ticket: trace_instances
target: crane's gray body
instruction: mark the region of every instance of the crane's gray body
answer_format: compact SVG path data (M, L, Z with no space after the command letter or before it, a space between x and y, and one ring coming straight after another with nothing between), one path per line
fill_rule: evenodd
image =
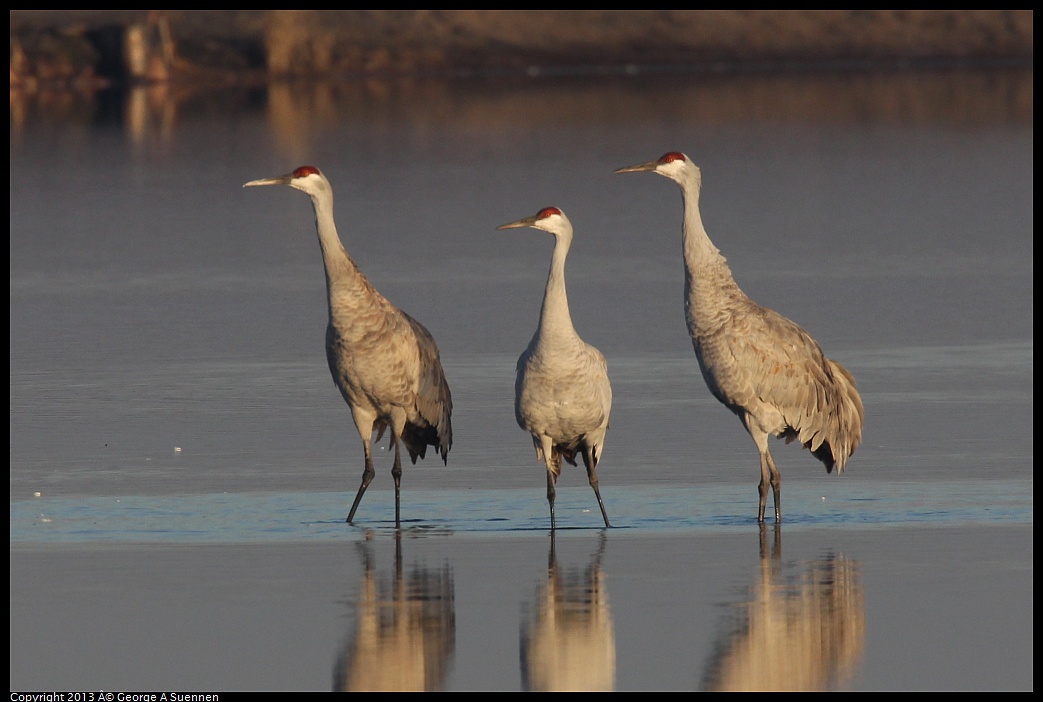
M750 300L737 285L725 259L707 235L699 211L701 171L683 154L674 151L653 162L616 170L620 172L652 171L676 181L682 190L684 203L683 256L685 271L685 318L703 378L712 394L739 417L759 449L761 468L758 521L763 522L768 485L773 489L776 521L780 520L780 475L768 449L768 436L798 441L825 465L827 472L841 471L861 440L865 412L853 378L843 366L825 357L816 341L802 328L783 316Z
M565 284L565 263L573 234L572 224L558 208L546 208L535 216L504 225L500 229L528 226L550 232L556 238L537 330L517 363L515 406L516 419L521 427L531 434L538 459L545 463L547 471L547 494L554 529L555 484L561 469L562 459L576 466L576 455L582 456L589 481L597 496L606 527L610 526L599 491L596 471L609 425L612 395L605 358L599 350L583 341L574 328L569 309Z
M374 432L378 441L389 427L395 455L392 471L396 496L396 526L400 526L400 493L401 465L399 442L404 443L413 463L424 457L428 446L434 446L445 463L452 444L452 398L440 361L439 350L431 334L420 323L394 306L374 288L345 250L337 232L333 216L333 194L329 182L318 169L306 165L283 177L250 181L246 186L285 184L300 190L311 196L326 277L329 318L325 344L328 363L334 381L348 405L364 447L365 465L361 484L347 519L350 524L367 487L374 476L372 445Z

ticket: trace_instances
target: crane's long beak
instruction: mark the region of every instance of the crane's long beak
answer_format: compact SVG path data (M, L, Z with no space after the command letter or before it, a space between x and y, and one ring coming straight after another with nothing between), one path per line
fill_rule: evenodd
M527 227L533 226L538 219L537 214L517 221L501 225L496 228L498 230Z
M272 185L288 185L291 181L293 177L293 174L288 174L275 178L260 179L251 181L244 184L243 187L248 187Z
M659 160L645 163L628 167L619 168L614 171L614 173L627 173L632 172L655 171L659 164Z

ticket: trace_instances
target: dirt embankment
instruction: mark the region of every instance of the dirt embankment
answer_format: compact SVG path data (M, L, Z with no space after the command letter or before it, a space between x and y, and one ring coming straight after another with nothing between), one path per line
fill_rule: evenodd
M594 11L431 10L249 11L45 11L11 10L11 88L168 81L245 83L292 77L328 77L347 74L407 74L486 70L520 71L532 66L598 67L621 70L632 64L670 66L907 64L921 62L1015 62L1031 65L1033 53L1032 10L784 10Z

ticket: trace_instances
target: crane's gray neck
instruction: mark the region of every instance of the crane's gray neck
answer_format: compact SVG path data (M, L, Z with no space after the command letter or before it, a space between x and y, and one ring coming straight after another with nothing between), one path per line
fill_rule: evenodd
M565 279L565 264L571 241L567 237L556 235L554 248L541 312L539 328L536 333L540 339L550 341L569 341L577 336L571 319L567 297Z
M315 206L316 227L322 254L327 282L327 289L331 307L333 298L337 294L351 291L351 289L366 286L366 282L353 260L349 257L337 232L333 216L332 206L322 208Z
M744 296L735 283L725 258L709 238L703 224L699 207L700 183L696 181L682 186L684 194L683 253L685 269L685 311L688 328L693 337L716 327L722 322L722 311L728 307L721 301L739 299Z
M699 205L700 189L700 183L696 181L682 186L684 197L683 252L686 269L690 271L696 271L706 266L715 266L723 263L724 259L717 248L709 238L703 224Z

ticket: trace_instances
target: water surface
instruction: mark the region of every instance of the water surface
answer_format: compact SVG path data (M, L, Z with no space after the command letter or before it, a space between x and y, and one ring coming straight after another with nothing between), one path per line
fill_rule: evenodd
M693 74L342 84L199 95L185 101L159 92L125 101L11 105L11 689L324 689L382 684L357 677L364 661L398 660L397 686L455 689L601 688L1032 689L1033 140L1031 70L836 74ZM829 476L795 446L771 445L783 477L784 525L756 527L757 452L737 420L708 395L683 323L679 191L663 177L611 171L682 149L703 169L703 221L747 294L797 321L855 375L867 410L864 440L843 476ZM386 441L354 528L342 523L362 470L362 448L324 359L325 288L309 202L292 189L242 190L241 184L307 163L321 167L334 185L339 229L348 250L382 293L433 331L454 396L454 445L448 462L405 466L402 534L395 534ZM606 353L614 389L612 424L598 476L614 530L604 531L582 469L565 470L560 485L558 538L549 539L542 468L513 416L513 364L534 330L552 245L548 234L494 229L550 204L565 210L577 229L566 272L573 318L580 335ZM584 651L598 666L551 666L550 640L572 641L559 660ZM417 677L395 646L426 651L429 674ZM828 637L798 639L777 621L800 622ZM749 677L772 662L799 673L786 678ZM797 652L787 663L756 642L774 640ZM556 640L548 621L576 622ZM405 640L375 625L391 618Z

